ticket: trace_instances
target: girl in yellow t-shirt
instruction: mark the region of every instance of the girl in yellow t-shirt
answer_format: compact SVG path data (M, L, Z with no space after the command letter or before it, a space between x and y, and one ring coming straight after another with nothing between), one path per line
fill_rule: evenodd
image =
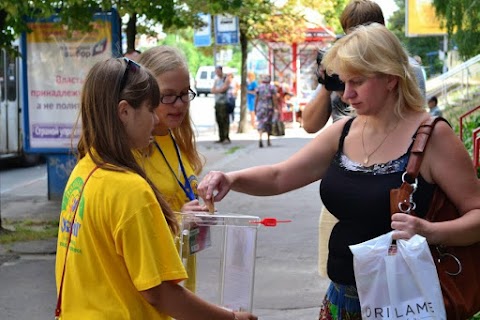
M178 319L195 319L254 320L258 318L248 313L228 311L202 300L178 284L187 277L172 237L179 232L177 217L136 161L133 150L146 148L149 144L153 128L159 121L154 111L159 106L160 94L156 79L147 69L126 58L112 58L95 64L85 78L81 99L81 136L78 145L79 160L67 183L63 199L59 227L55 268L58 298L55 315L61 319L149 319L168 320L172 317Z
M142 161L146 173L160 191L173 210L177 212L203 212L208 211L207 206L199 204L197 193L198 177L203 167L203 160L196 148L196 143L189 112L190 102L197 95L190 89L190 79L186 59L180 51L173 47L163 45L146 50L140 55L139 62L153 73L156 78L160 88L160 106L155 111L159 121L153 132L154 138L147 155ZM186 265L188 278L185 282L185 287L194 292L196 288L196 264L195 255L187 256Z

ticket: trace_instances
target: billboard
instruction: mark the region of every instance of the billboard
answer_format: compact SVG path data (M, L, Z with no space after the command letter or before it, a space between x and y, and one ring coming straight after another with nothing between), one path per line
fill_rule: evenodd
M80 108L81 89L86 75L92 66L97 62L119 54L119 40L116 14L110 13L95 14L92 20L93 30L87 33L74 31L70 37L62 25L55 23L56 15L46 20L28 22L28 27L33 31L22 35L23 107L25 114L25 150L32 152L64 152L70 150L72 145L72 133ZM80 135L77 130L73 142L75 146Z
M405 17L406 21L405 26L405 33L407 37L426 36L438 36L447 34L446 29L441 27L441 21L436 16L435 9L433 5L433 0L406 0L406 12Z

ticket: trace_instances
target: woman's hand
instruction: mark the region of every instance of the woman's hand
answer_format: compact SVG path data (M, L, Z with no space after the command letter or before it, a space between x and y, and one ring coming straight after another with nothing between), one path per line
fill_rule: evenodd
M257 320L258 318L257 316L250 314L252 313L244 312L234 312L235 318L235 320Z
M199 200L196 199L184 204L181 209L181 212L208 212L208 209L206 205L201 205L199 201Z
M200 197L206 202L217 202L223 199L228 192L230 191L231 187L231 182L226 174L222 172L218 171L211 171L204 177L198 186L197 190ZM215 190L218 193L214 194Z
M403 239L407 240L416 234L418 234L425 237L424 231L425 229L425 223L428 223L428 221L409 214L403 213L396 213L392 215L391 228L395 230L393 234L393 240Z

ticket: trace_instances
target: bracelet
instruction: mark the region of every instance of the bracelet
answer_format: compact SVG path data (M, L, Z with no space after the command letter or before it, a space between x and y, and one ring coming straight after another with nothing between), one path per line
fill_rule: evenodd
M233 320L239 320L235 313L235 312L232 311L233 316Z

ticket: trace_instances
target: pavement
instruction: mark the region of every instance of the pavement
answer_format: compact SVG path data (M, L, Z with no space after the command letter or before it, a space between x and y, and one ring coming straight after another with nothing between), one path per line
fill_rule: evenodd
M318 318L318 308L328 285L329 281L318 276L317 269L318 217L322 206L318 193L318 182L297 190L275 197L255 197L232 192L221 202L215 205L219 212L247 214L261 217L275 217L279 219L292 219L292 223L280 225L275 228L260 227L258 231L257 242L253 312L261 319L309 319ZM51 316L54 308L55 291L54 272L54 262L56 243L56 238L48 240L21 242L0 246L0 319L43 319ZM304 130L289 124L284 137L273 137L271 147L258 148L258 133L254 131L237 135L235 126L230 132L231 144L215 144L215 132L198 136L198 150L206 157L206 166L201 176L212 170L230 171L252 166L273 163L286 159L311 140L313 135L306 134ZM52 220L57 219L60 211L60 201L49 201L45 194L31 195L25 196L4 196L1 205L3 219L29 219Z

